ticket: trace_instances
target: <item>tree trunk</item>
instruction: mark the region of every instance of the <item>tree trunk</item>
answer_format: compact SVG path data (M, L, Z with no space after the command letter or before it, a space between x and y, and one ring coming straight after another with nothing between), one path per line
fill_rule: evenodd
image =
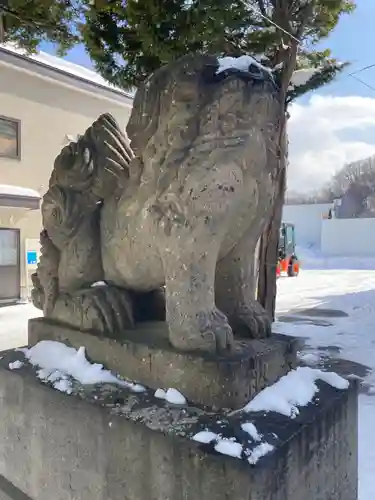
M275 200L271 219L261 238L260 248L259 267L258 294L258 300L265 309L273 322L275 318L276 294L277 290L276 277L276 270L278 255L278 250L279 232L281 224L286 182L286 159L280 158L281 163L278 184L278 188Z
M5 34L4 21L4 17L3 12L1 9L1 5L0 7L0 43L4 43L5 39Z
M286 186L287 168L287 156L286 115L281 125L280 138L280 156L278 162L277 189L270 219L268 224L261 237L258 265L258 280L257 299L264 308L273 322L275 318L276 297L277 289L276 279L277 280L276 272L278 253L279 232L281 224Z
M272 214L268 225L261 238L260 248L258 277L258 290L257 299L266 310L273 321L275 317L276 295L276 271L278 252L278 243L286 186L287 164L287 138L286 134L287 110L287 92L297 60L298 42L306 25L311 18L317 0L311 0L302 7L303 13L298 28L293 30L289 7L289 0L279 0L274 3L273 22L287 33L293 33L286 43L282 43L276 55L275 64L282 63L283 67L280 89L280 97L282 105L279 141L280 153L277 184L277 191L274 202Z

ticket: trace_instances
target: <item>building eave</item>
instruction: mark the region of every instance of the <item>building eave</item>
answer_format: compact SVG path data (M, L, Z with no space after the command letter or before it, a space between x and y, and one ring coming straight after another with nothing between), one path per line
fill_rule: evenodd
M0 208L12 208L32 210L39 210L40 206L40 198L37 198L25 196L20 196L4 195L0 194Z
M37 77L54 82L61 85L72 89L91 94L92 96L106 99L116 103L132 107L133 103L133 97L131 94L116 88L104 85L94 81L88 80L75 74L69 73L22 54L16 53L4 47L0 47L0 64L12 67L18 71L30 73ZM98 96L98 90L100 90L100 95Z

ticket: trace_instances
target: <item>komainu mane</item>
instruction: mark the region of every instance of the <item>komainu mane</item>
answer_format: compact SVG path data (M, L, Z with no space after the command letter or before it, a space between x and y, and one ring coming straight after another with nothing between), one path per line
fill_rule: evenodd
M278 88L270 72L254 64L242 70L232 68L220 72L218 59L213 56L188 55L156 71L138 90L127 129L130 145L112 115L101 115L78 141L64 148L55 161L49 188L43 200L42 258L34 278L33 303L44 310L45 316L83 330L120 338L125 328L132 328L143 319L167 319L171 345L182 350L202 350L214 352L229 349L233 342L233 333L254 338L270 335L270 322L261 306L255 300L254 258L257 241L268 220L274 199L278 164L277 153L280 105Z

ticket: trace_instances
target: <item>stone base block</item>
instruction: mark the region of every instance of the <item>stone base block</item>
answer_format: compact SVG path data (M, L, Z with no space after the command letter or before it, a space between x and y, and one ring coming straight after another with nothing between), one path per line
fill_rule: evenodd
M79 390L69 397L37 381L33 368L27 367L12 371L7 368L13 356L0 360L0 498L11 500L198 500L357 500L357 388L354 383L349 390L338 391L325 384L320 384L319 397L294 419L275 414L231 414L195 413L196 419L192 418L195 408L169 410L165 402L156 401L149 395L119 394L120 389ZM225 433L241 438L240 418L250 420L268 441L274 435L274 449L252 466L245 457L237 458L216 454L211 444L199 444L190 439L195 432L210 422L225 423Z
M238 409L242 407L259 392L267 386L275 382L296 365L296 357L297 345L295 340L287 336L277 335L265 340L246 340L236 341L233 352L225 356L216 356L193 352L189 353L178 351L169 345L166 323L157 323L145 324L141 327L124 333L123 339L119 341L81 332L43 318L29 320L29 345L33 345L42 340L51 340L60 341L76 348L85 346L88 357L101 363L114 372L153 388L177 388L192 402L213 407Z

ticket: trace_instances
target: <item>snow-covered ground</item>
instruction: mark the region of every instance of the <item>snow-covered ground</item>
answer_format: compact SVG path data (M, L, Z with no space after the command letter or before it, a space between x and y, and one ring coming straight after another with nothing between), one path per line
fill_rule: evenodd
M375 460L375 434L373 430L375 419L375 259L341 258L327 258L311 251L302 250L298 253L302 261L302 272L297 278L280 278L278 283L277 318L281 320L276 322L274 331L306 338L306 351L310 354L305 358L313 362L326 355L349 360L366 366L372 370L364 378L367 389L359 396L359 500L371 500L375 498L375 480L373 476ZM309 311L307 315L303 310L318 308L318 313ZM318 314L320 309L326 310L323 315ZM347 313L339 315L337 312Z
M42 315L40 311L35 308L30 304L22 304L18 305L5 307L0 307L0 351L14 348L27 345L27 323L28 319Z
M302 270L298 278L280 278L278 282L277 321L274 326L275 331L305 338L306 342L304 360L313 364L326 357L347 359L365 366L371 369L367 374L365 369L358 374L364 376L365 384L359 400L359 459L360 493L359 500L373 500L375 496L375 480L373 476L375 460L375 434L372 429L375 418L375 259L337 258L327 258L311 251L302 250L298 253L302 261ZM27 344L27 319L41 314L30 305L18 305L0 308L0 350L21 346Z

